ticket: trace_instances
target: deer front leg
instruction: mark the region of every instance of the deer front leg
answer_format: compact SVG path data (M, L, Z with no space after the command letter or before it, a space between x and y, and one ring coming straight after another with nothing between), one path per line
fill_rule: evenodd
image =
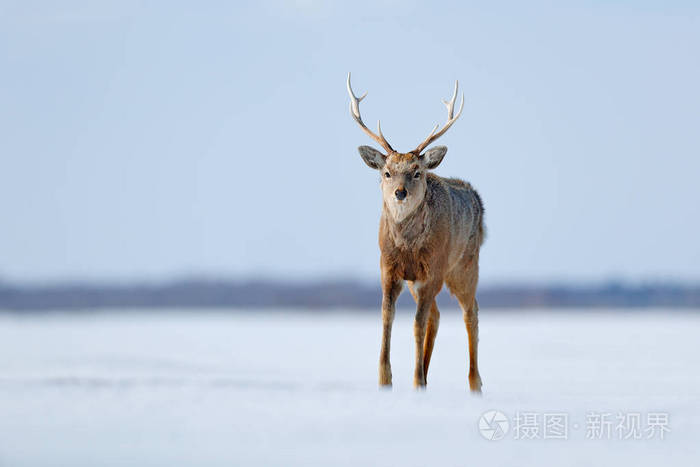
M426 377L425 350L424 346L429 315L436 296L442 284L421 284L415 281L414 286L416 291L417 299L417 309L414 324L414 331L416 350L415 357L414 388L422 388L426 386Z
M395 314L395 303L402 287L402 281L396 279L392 277L387 277L382 280L383 299L382 297L382 338L379 365L379 386L391 387L392 383L392 377L390 359L390 347L392 326Z

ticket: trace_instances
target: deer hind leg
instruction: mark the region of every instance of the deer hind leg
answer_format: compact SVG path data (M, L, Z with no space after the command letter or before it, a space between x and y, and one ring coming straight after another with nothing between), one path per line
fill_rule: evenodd
M436 302L434 299L431 305L430 312L427 324L423 346L423 370L425 379L427 385L427 379L428 369L430 362L439 325L440 315ZM415 290L413 282L409 282L409 289L417 305L419 300Z
M424 361L423 359L424 374L427 382L427 378L428 370L439 325L440 314L435 301L433 301L431 308L427 326L424 344Z
M428 323L435 300L437 294L442 286L442 281L432 281L425 283L420 283L415 282L411 285L411 289L417 302L417 309L414 324L415 350L415 360L414 383L414 388L424 388L426 385L425 360L426 362L425 346L428 335ZM435 340L434 336L430 339Z
M470 390L475 393L481 393L481 389L482 383L478 368L478 304L475 298L476 288L478 280L478 267L476 261L469 261L468 266L458 273L451 276L448 281L448 286L452 292L457 298L463 311L463 317L468 335L469 345L469 374L468 378L469 382Z
M468 380L469 379L470 390L476 393L481 393L482 383L478 368L478 328L478 304L475 298L471 307L468 312L463 312L464 316L465 324L467 328L469 344L469 359L470 363Z

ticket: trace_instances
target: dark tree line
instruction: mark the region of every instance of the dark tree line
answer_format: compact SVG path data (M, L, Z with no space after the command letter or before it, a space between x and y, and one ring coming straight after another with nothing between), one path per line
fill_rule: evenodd
M79 283L44 285L18 285L0 282L0 310L84 310L110 308L134 309L141 308L296 308L317 310L324 309L378 309L381 299L380 286L350 280L314 281L299 283L260 280L246 281L200 280L181 280L161 283L116 285ZM643 307L700 308L700 285L674 284L652 284L632 285L620 283L607 283L596 285L579 286L567 285L509 285L480 287L477 297L481 308L515 308L618 307L622 308ZM444 307L458 307L457 302L444 290L438 298L438 303ZM401 297L398 305L407 306L413 303L407 290Z

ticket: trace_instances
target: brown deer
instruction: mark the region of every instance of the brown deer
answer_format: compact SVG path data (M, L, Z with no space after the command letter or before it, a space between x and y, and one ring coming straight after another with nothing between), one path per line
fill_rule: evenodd
M479 252L485 236L483 219L484 209L479 195L469 183L455 178L443 178L429 172L440 164L447 151L444 145L425 150L432 143L446 132L461 115L464 102L463 95L458 113L454 116L454 107L458 91L458 82L450 102L443 101L447 108L447 121L440 131L437 125L426 139L410 152L402 153L395 151L382 134L379 121L376 135L365 126L360 115L359 103L367 94L357 98L352 90L348 73L347 88L350 98L350 113L363 131L385 149L385 154L369 146L360 146L358 150L363 160L369 167L380 171L383 206L379 231L379 243L381 254L382 312L383 330L379 366L379 385L391 386L390 346L392 325L395 313L395 304L404 280L408 282L411 293L417 304L414 326L416 348L415 355L414 388L425 387L427 374L439 322L439 313L435 299L444 283L457 298L462 309L469 340L469 384L471 391L480 393L482 385L477 363L478 327L478 306L475 296L478 279Z

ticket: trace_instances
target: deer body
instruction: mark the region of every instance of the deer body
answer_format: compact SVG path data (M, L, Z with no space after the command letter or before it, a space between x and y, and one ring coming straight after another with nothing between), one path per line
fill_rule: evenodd
M439 165L448 150L443 146L434 147L424 152L425 147L444 133L460 115L462 109L453 117L457 88L448 106L448 122L438 134L434 131L416 150L406 153L395 152L385 140L379 127L378 135L371 132L362 122L359 112L359 100L352 92L348 75L348 90L351 97L351 113L362 129L383 146L387 155L369 146L360 146L359 152L367 165L380 171L383 207L379 231L379 244L381 253L382 311L383 330L379 366L379 385L391 386L390 345L396 300L406 280L417 305L414 327L416 348L415 357L414 387L424 387L439 322L439 312L435 299L444 283L457 298L462 309L469 340L469 383L471 391L480 392L481 382L477 362L478 322L478 307L475 296L478 279L478 263L480 247L484 240L483 207L480 196L467 182L457 179L440 177L428 171Z
M400 221L396 222L388 207L384 207L380 225L379 242L382 255L382 268L403 280L424 283L436 275L443 277L449 272L460 266L462 258L477 256L483 234L481 225L483 209L479 195L468 183L454 179L445 179L429 173L427 177L427 188L425 198L417 208Z

